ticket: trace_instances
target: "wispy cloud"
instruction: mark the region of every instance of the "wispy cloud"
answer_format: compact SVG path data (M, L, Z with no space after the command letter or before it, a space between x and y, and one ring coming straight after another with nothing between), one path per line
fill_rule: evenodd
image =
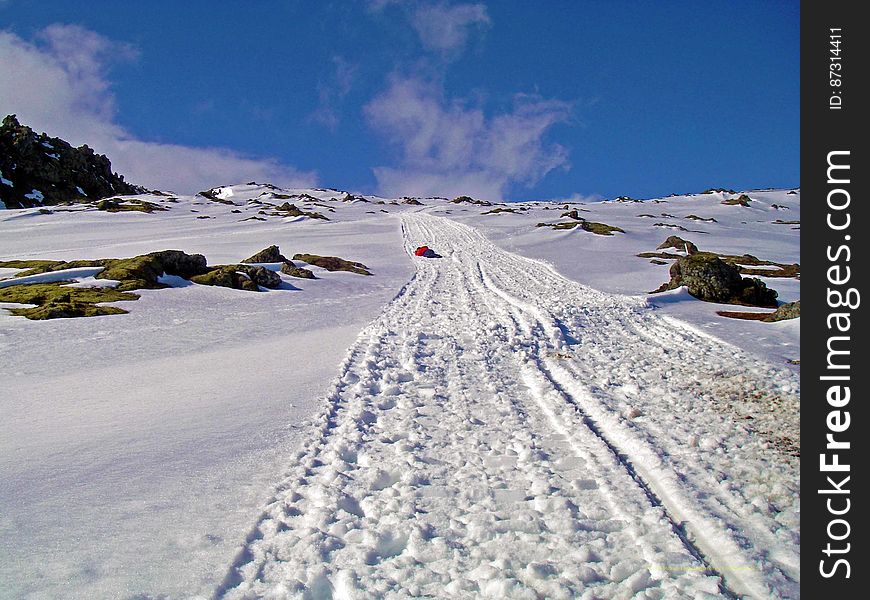
M330 79L318 83L318 95L319 101L317 109L309 116L310 119L323 125L332 130L336 130L340 122L339 105L351 90L357 75L358 67L339 56L332 56L334 70Z
M463 4L449 5L445 3L419 5L414 11L411 18L412 25L424 47L428 50L448 55L455 55L465 49L472 31L488 26L490 22L486 6L482 4Z
M150 187L188 192L223 183L251 180L268 181L283 185L313 185L317 179L313 173L300 171L276 160L247 157L227 149L194 147L172 144L154 143L138 139L116 123L116 109L107 73L112 63L121 60L133 60L138 56L134 47L107 39L92 31L73 25L54 24L40 31L33 42L25 40L12 32L0 30L0 106L7 112L17 114L21 122L75 144L86 143L97 151L108 155L117 171L124 174L128 181Z
M379 167L374 170L381 192L390 195L453 195L466 194L501 201L510 185L517 183L532 185L555 168L568 168L567 150L558 144L545 142L545 135L554 125L568 121L572 106L564 101L544 99L534 95L518 94L514 96L512 110L487 117L481 108L469 106L463 101L446 99L441 85L416 78L405 78L395 75L390 78L388 89L365 106L364 111L371 127L400 150L399 165L395 167Z

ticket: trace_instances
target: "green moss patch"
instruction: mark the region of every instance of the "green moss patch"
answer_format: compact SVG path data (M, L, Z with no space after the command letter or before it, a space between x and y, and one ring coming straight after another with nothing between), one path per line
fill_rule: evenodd
M64 264L62 261L40 260L13 260L9 261L0 261L0 268L27 269L29 274L45 272L53 266ZM19 277L24 274L18 274Z
M101 200L94 205L98 210L112 213L123 212L138 212L151 213L155 211L166 211L166 208L154 203L135 199L130 199L124 200L120 198L110 198Z
M364 264L357 262L350 261L337 257L308 254L300 254L293 255L293 260L297 260L332 271L345 271L365 275L373 275Z
M625 233L620 227L612 226L606 224L588 221L583 221L581 224L582 229L589 232L599 235L613 235L614 232Z
M69 287L58 281L54 283L24 284L0 288L0 302L37 305L33 307L8 309L12 314L34 320L95 316L127 313L123 309L115 307L97 306L98 303L137 300L139 295L120 291L110 288L89 288Z

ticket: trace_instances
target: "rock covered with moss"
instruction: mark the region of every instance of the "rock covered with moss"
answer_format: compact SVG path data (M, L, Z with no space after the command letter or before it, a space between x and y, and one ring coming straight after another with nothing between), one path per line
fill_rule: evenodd
M329 271L345 271L365 275L373 275L364 264L359 262L349 261L338 257L328 256L322 256L310 254L295 254L293 259L323 268Z
M706 252L698 252L678 259L670 268L670 281L659 288L656 292L677 288L681 286L686 286L690 294L698 299L711 302L737 304L765 307L776 307L777 292L766 287L764 282L756 278L743 278L737 268L725 262L715 254Z
M766 322L774 322L792 319L800 317L800 299L798 301L787 303L780 306L772 313L763 319Z
M272 245L256 253L250 257L242 261L244 263L274 263L287 262L288 259L281 254L279 246L276 245Z
M0 198L7 208L20 208L71 202L92 201L115 195L145 193L145 189L125 182L123 176L113 172L110 161L105 155L97 154L86 145L75 148L62 139L36 133L29 127L20 124L15 115L6 116L0 128Z
M698 252L698 247L693 243L678 236L669 236L664 242L657 247L657 249L662 249L673 248L682 251L684 251L688 254L694 254Z
M296 266L291 261L287 261L282 264L280 269L282 273L292 277L308 279L316 279L316 277L311 270Z

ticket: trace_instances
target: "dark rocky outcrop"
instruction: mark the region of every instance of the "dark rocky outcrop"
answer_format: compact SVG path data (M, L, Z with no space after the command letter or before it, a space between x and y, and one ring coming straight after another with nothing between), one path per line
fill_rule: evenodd
M458 196L449 202L456 204L460 204L464 203L473 204L481 206L492 206L491 202L480 200L475 199L471 197L463 195L464 196Z
M45 133L37 134L29 127L20 124L15 115L8 115L0 126L0 170L3 180L0 184L0 198L7 208L20 208L73 202L92 201L121 194L134 194L145 193L145 189L125 182L124 177L113 172L108 157L98 154L86 145L75 148L62 139L50 137Z
M659 288L656 292L674 289L681 286L686 286L690 294L698 299L711 302L737 304L765 307L776 307L777 292L766 287L765 283L756 278L743 278L737 268L720 259L715 253L698 252L688 256L680 257L670 268L670 281Z

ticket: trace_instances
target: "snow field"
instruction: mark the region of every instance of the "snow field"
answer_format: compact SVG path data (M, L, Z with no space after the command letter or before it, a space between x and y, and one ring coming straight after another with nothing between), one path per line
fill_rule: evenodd
M642 299L604 294L564 279L542 264L498 249L469 227L421 214L404 214L406 251L426 242L446 258L416 260L417 273L352 347L311 437L252 532L216 595L225 598L356 598L430 596L516 598L702 598L737 593L752 597L792 597L797 588L795 503L793 462L783 458L737 421L717 397L703 397L704 369L720 380L745 369L741 352L679 328L653 314ZM780 394L793 403L796 378L788 372L760 366L732 385L737 390ZM698 362L695 369L685 369L687 356ZM757 500L776 496L777 507ZM693 444L688 432L702 432Z

